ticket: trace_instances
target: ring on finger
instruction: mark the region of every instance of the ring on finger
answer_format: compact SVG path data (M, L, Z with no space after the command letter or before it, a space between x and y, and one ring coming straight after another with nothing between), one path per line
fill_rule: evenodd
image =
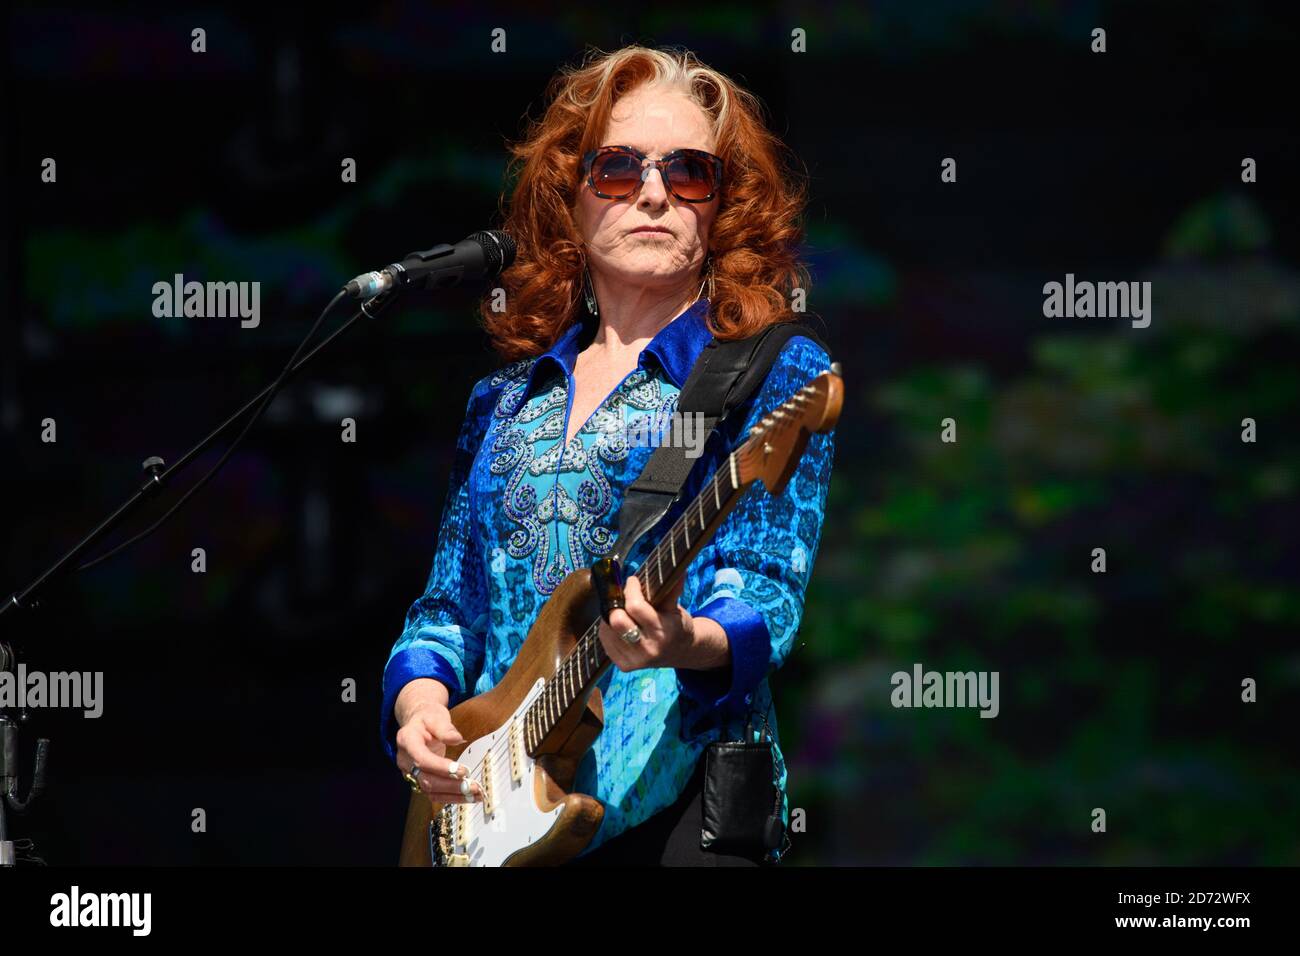
M421 771L420 767L416 765L408 772L403 775L410 786L413 792L419 792L421 788L417 779Z

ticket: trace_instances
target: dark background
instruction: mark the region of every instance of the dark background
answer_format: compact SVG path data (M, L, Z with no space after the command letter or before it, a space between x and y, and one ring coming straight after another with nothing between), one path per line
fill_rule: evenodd
M5 307L0 328L0 462L5 483L0 595L22 587L130 493L149 454L172 460L273 377L341 282L402 255L495 224L506 151L555 70L592 46L682 44L756 93L811 176L809 308L825 323L848 386L826 522L797 651L774 680L794 806L808 814L788 863L1300 864L1297 625L1297 325L1300 303L1294 24L1273 5L892 2L851 4L379 5L369 10L18 4L7 13L3 194ZM381 668L427 575L457 427L471 383L499 365L477 324L473 289L414 299L351 334L292 384L213 483L145 543L49 592L44 609L0 617L0 639L19 644L30 669L106 671L104 718L36 711L23 734L53 738L48 793L12 826L49 863L393 863L407 792L378 744ZM919 662L931 670L998 670L1002 713L891 708L889 675ZM1153 281L1153 321L1044 319L1042 286L1069 273L1090 281ZM242 330L237 318L155 319L151 286L179 271L190 281L261 281L261 326ZM1093 547L1107 548L1108 573L1089 572ZM958 444L938 442L945 417L958 420ZM1259 681L1259 703L1241 703L1242 678ZM358 420L357 443L339 441L342 417ZM940 161L957 158L958 182L940 183ZM185 472L178 492L216 460L215 452ZM192 28L207 29L207 53L190 53ZM357 160L358 183L340 182L342 158ZM56 185L39 180L45 156L58 160ZM1240 442L1242 418L1258 421L1258 442ZM1096 26L1107 29L1108 53L1088 50ZM190 572L193 547L207 549L207 573ZM1245 156L1258 161L1259 182L1240 182ZM507 30L507 53L490 52L492 28ZM190 832L194 807L207 810L208 833ZM1091 832L1092 808L1107 809L1107 833ZM790 51L792 28L807 30L807 53ZM58 443L40 441L45 417L57 420ZM357 681L357 703L341 701L343 679Z

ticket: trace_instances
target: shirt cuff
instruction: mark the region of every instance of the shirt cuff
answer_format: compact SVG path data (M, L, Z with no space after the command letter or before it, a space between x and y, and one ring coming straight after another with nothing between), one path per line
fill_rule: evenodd
M407 683L420 678L430 678L438 680L448 688L449 696L448 707L454 706L461 696L457 689L461 684L450 663L441 655L427 647L408 647L395 654L387 664L383 677L383 700L381 714L381 735L386 752L391 760L396 760L396 745L395 736L398 729L394 712L395 701L401 690Z
M707 670L676 669L680 687L687 696L709 709L719 708L740 710L752 701L752 692L765 676L770 654L770 635L764 618L744 601L724 595L709 602L691 616L710 618L722 627L728 639L731 662L730 668Z

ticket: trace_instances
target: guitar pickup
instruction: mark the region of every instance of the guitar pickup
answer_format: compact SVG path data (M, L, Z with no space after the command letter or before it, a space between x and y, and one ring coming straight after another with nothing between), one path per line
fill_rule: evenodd
M491 750L484 754L482 765L483 769L483 779L482 783L484 812L490 816L494 811L494 798L492 784L494 770Z
M511 722L509 733L510 745L509 749L512 781L516 784L522 784L524 756L522 730L517 720Z
M470 804L454 805L455 827L454 845L459 846L467 846L471 837L471 824Z

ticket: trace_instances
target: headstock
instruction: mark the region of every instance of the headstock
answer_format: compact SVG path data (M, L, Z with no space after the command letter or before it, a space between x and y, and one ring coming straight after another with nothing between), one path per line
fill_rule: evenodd
M830 370L819 375L753 426L750 436L735 453L742 485L761 479L771 495L780 494L797 466L811 434L827 432L836 425L843 406L843 386L840 363L833 362Z

